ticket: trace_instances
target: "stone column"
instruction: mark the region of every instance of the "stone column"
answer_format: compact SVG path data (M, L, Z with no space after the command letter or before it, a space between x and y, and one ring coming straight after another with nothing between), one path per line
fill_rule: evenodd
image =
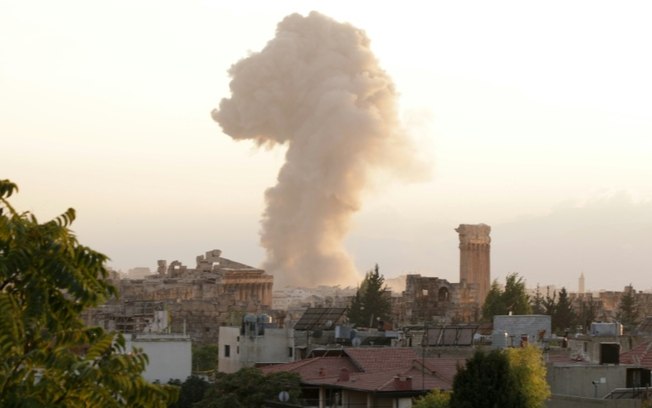
M272 299L273 283L270 283L266 285L265 302L265 304L272 306Z
M489 235L491 231L491 227L485 224L470 225L466 224L462 224L455 230L459 233L460 263L460 281L465 281L470 284L476 284L478 287L478 301L481 308L483 305L491 284L490 269L490 245L491 239Z

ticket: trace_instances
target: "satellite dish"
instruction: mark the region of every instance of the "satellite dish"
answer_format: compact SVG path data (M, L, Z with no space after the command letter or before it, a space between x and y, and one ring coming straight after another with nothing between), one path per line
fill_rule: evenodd
M352 339L352 343L353 347L359 347L361 345L362 341L359 337L355 337Z
M333 323L333 321L331 320L327 320L324 324L325 328L329 329L330 328L332 327Z
M283 402L287 402L289 399L289 393L286 391L281 391L278 396L279 401Z

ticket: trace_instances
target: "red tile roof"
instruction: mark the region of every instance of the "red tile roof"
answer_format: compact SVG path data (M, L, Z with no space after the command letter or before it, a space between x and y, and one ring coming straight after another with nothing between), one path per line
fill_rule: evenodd
M427 358L424 365L414 349L408 348L345 348L343 356L333 357L318 357L285 364L263 367L263 372L268 373L282 371L295 372L300 375L304 383L316 385L328 385L340 388L365 391L388 392L418 392L424 390L436 389L448 390L452 388L453 379L459 366L466 362L463 358L453 357ZM348 379L340 376L342 369L348 370Z
M645 368L652 369L652 341L648 341L640 344L629 351L624 353L620 354L620 364L632 364L641 367Z
M304 381L323 378L329 378L338 377L342 368L347 369L350 373L361 372L353 363L350 359L345 356L332 357L318 357L301 360L290 363L271 365L260 368L262 372L267 374L277 372L295 372L299 374Z
M419 358L414 348L352 348L344 348L345 353L349 356L360 369L366 372L371 372L392 369L405 369L411 366L413 360Z
M394 369L386 369L378 371L362 372L350 372L348 381L337 377L328 377L309 380L303 382L316 385L332 385L342 388L365 391L388 392L429 390L435 388L449 391L452 387L452 381L457 369L458 360L444 359L434 359L438 362L428 362L424 367L419 360L413 360L410 366L398 370ZM438 369L434 371L430 368L434 365Z

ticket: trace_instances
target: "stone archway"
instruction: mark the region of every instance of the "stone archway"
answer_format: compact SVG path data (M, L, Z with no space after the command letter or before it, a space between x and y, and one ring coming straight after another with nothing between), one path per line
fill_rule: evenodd
M448 302L450 299L450 293L447 287L441 287L438 292L438 301L443 302Z

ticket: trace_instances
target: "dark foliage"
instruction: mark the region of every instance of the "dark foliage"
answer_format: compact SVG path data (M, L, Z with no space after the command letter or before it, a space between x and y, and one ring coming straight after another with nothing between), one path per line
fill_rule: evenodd
M532 310L525 288L525 281L515 273L506 276L505 290L501 290L497 282L493 282L482 309L483 320L488 321L492 321L494 315L508 315L510 312L515 315L530 314Z
M259 370L255 368L244 368L231 374L218 373L214 384L207 390L202 401L196 404L194 408L254 408L263 407L265 400L275 400L281 391L287 391L290 396L289 403L297 403L300 392L300 378L297 374L282 372L265 375Z
M377 320L388 321L391 313L391 300L384 282L384 277L380 274L378 265L371 271L367 272L365 278L353 299L349 309L348 317L350 322L359 327L367 327L374 326Z
M170 381L170 384L180 387L179 398L175 403L170 404L168 408L193 408L193 404L202 400L206 392L210 385L208 382L197 376L190 376L183 383L179 380L174 380Z
M524 403L524 396L520 391L515 379L510 370L509 360L506 354L497 350L486 353L478 350L472 358L468 360L465 367L459 369L453 384L453 392L449 405L454 408L522 408Z
M84 309L94 306L117 293L108 280L109 272L105 267L106 256L80 244L69 228L75 218L75 211L70 209L55 219L41 224L35 216L29 212L20 213L11 206L7 199L17 190L16 185L6 180L0 180L0 308L2 315L0 322L0 406L19 407L164 407L176 398L176 387L149 384L141 375L147 363L147 356L137 350L126 354L124 337L97 328L85 327L80 315Z

